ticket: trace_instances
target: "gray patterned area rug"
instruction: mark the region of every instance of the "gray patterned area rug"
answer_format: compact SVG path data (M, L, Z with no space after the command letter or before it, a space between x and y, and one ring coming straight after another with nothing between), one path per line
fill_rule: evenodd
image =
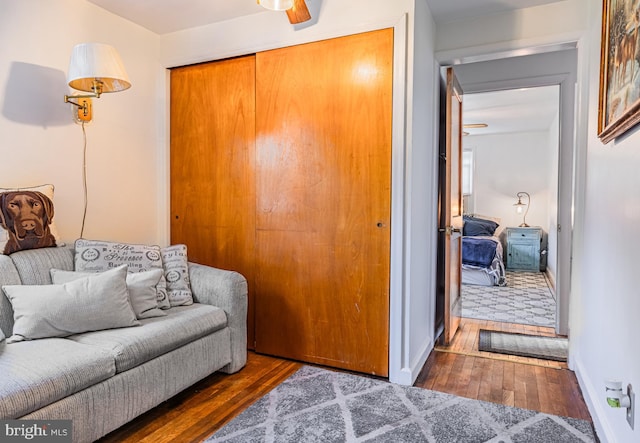
M415 387L405 387L380 380L305 366L247 409L209 438L206 442L298 442L302 443L363 442L392 443L403 442L460 443L501 442L505 443L596 442L591 424L587 421L562 417L465 398Z
M517 323L538 326L555 327L555 319L556 303L543 273L506 271L507 283L506 287L470 285L466 284L462 285L462 317L470 318L510 323Z

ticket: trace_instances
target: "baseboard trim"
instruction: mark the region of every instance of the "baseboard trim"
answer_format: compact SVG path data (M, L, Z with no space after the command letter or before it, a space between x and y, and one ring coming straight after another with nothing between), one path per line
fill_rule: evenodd
M556 298L556 284L555 275L550 272L549 268L548 267L545 272L545 275L549 284L550 289L553 295L554 299Z
M578 355L572 359L575 367L575 373L583 395L586 404L592 418L597 435L601 443L616 442L615 435L606 416L604 406L604 391L596 389L594 385L586 375L582 361Z
M430 339L425 344L422 350L410 365L402 368L394 374L390 374L389 381L396 384L407 386L413 386L431 352L434 348L434 342Z

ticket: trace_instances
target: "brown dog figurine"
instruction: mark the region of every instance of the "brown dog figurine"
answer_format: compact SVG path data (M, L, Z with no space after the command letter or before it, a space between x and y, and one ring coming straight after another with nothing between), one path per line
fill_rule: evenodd
M19 250L56 246L56 240L49 230L54 214L53 203L47 196L40 192L32 191L11 191L0 193L0 225L8 231L9 237L4 250L4 254L10 254Z

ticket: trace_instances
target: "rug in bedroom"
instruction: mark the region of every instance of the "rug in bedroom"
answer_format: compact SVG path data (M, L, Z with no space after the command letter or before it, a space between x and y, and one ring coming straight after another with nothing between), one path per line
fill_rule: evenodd
M435 443L494 442L527 442L531 443L568 442L596 442L592 428L588 421L562 417L465 398L415 387L406 387L370 378L305 366L206 440L206 442L302 442L306 443L357 442L431 442Z
M556 304L546 279L543 273L506 271L507 286L503 287L494 286L462 285L462 316L467 318L550 327L555 327L555 318Z

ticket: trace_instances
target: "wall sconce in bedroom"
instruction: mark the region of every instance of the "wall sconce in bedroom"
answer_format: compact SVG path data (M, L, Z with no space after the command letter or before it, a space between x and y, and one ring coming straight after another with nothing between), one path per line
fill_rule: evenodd
M116 92L128 89L131 85L121 59L115 48L109 45L98 43L80 43L73 48L68 71L67 80L70 87L77 90L90 93L91 94L65 95L64 101L77 107L77 111L74 115L75 120L81 123L91 122L91 97L99 98L102 93Z
M513 205L516 206L516 211L519 215L524 212L523 219L523 223L518 226L521 227L530 227L526 222L526 216L528 212L530 204L530 195L526 192L518 192L517 195L518 201ZM522 197L527 196L527 202L525 203L522 202ZM526 210L525 208L526 205Z

